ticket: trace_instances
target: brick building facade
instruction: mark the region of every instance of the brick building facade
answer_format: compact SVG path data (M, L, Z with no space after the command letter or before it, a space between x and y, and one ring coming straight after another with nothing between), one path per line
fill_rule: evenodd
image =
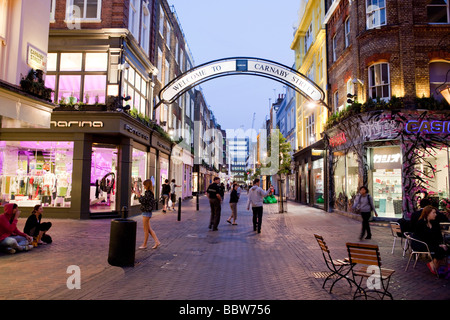
M432 95L439 98L433 87L433 70L430 76L430 64L440 62L436 69L450 69L444 63L450 61L450 22L449 3L438 6L431 6L427 0L410 0L406 1L394 0L379 1L376 5L369 1L348 1L328 0L325 21L327 28L327 41L329 89L329 103L336 110L341 110L347 105L347 93L356 94L358 102L365 102L369 98L379 97L388 100L394 96L403 97L409 102L413 102L414 98ZM388 81L388 86L379 81L374 77L380 77Z

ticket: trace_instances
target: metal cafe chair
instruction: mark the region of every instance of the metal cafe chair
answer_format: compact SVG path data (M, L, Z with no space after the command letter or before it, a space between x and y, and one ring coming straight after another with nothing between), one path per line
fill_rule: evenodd
M415 258L415 262L413 266L414 269L416 265L419 257L422 254L426 256L431 260L429 261L433 261L433 260L430 249L426 243L417 239L413 238L413 234L410 232L406 232L404 233L409 243L409 245L411 249L411 251L405 271L407 271L412 257L414 254ZM419 244L419 246L420 250L414 248L413 243ZM440 276L436 273L438 277Z
M402 232L400 223L396 222L390 222L392 236L394 237L393 244L391 254L393 254L397 239L400 238L401 240L401 245L403 245L403 240L405 237L403 233ZM405 245L403 248L403 258L405 255L405 253L407 246L406 242Z
M336 276L337 278L331 285L329 293L331 293L335 283L344 278L349 283L351 287L354 281L347 276L351 269L351 265L347 258L334 260L331 256L330 251L324 240L322 236L315 234L314 235L322 251L322 254L327 267L331 272L324 281L322 288L324 288L327 281L331 278Z
M353 299L356 299L358 292L367 299L367 291L378 293L382 300L386 295L393 299L392 294L388 291L390 280L395 271L390 269L382 268L380 253L377 245L357 243L348 243L346 244L349 256L349 260L352 265L351 271L356 284L356 277L361 277L361 279L354 294ZM363 279L367 279L366 284L367 284L365 289L361 286Z

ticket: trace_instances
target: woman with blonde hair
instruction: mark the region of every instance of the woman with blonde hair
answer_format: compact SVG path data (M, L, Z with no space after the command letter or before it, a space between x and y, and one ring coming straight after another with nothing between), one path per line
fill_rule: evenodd
M139 191L133 190L133 191L138 197L138 199L141 204L140 208L142 212L143 220L144 238L144 242L138 249L147 249L147 242L150 234L155 241L155 245L151 248L155 249L161 244L156 235L150 224L150 219L152 216L152 211L156 205L156 201L154 197L153 184L151 180L147 179L143 183L145 191L144 195L140 195Z

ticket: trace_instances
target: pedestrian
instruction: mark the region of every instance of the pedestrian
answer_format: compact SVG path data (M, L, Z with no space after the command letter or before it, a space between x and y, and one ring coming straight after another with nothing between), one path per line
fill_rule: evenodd
M260 187L260 179L256 178L253 182L253 186L249 190L248 195L247 210L250 210L250 205L253 212L253 230L261 234L261 230L263 211L263 199L268 195L272 194L271 190L265 191Z
M170 185L170 198L172 202L172 210L175 211L175 206L174 208L176 201L176 192L175 188L180 187L180 186L175 184L175 179L172 179Z
M433 274L436 274L442 261L447 256L449 252L447 247L444 243L439 222L436 221L437 215L437 209L430 205L423 208L422 213L417 223L414 235L417 239L427 244L432 256L433 261L427 264L428 267ZM414 250L421 251L427 251L422 244L413 241L411 245Z
M370 221L372 210L377 218L378 215L374 206L372 197L370 196L368 188L364 186L359 188L359 193L356 197L354 203L352 207L355 211L360 213L362 218L362 228L361 233L359 238L361 241L365 234L367 234L365 239L371 239L371 231L370 226L369 219Z
M0 217L0 248L4 249L7 252L12 254L18 251L27 251L33 248L33 245L29 244L33 241L33 238L25 233L21 232L17 228L18 219L21 213L18 209L17 204L8 203L4 207L4 213Z
M164 204L163 209L163 213L166 213L166 210L170 210L170 208L168 208L168 202L170 198L171 189L169 184L169 180L165 178L165 182L166 183L162 184L162 189L161 193L163 198Z
M210 229L212 228L213 232L218 230L218 226L220 222L221 210L221 203L223 199L223 194L220 185L220 177L215 177L212 184L209 185L206 193L207 193L209 199L211 212L209 228Z
M24 233L28 234L29 236L33 237L32 245L35 247L42 244L48 244L52 243L52 237L46 233L51 228L52 224L51 222L41 222L43 212L43 208L42 204L37 204L39 205L35 205L31 214L27 219L24 229Z
M237 191L238 187L238 185L237 184L233 184L233 187L230 196L230 201L231 215L227 222L233 225L237 225L236 221L237 217L237 205L239 198ZM233 223L232 224L231 219L233 219Z
M151 249L155 249L161 244L157 237L155 232L151 227L150 220L152 216L152 210L156 207L156 203L153 190L153 185L152 180L148 179L143 182L145 192L142 196L138 190L132 190L136 194L141 205L140 208L143 218L144 240L143 244L138 249L146 249L149 236L150 234L154 240L155 244Z

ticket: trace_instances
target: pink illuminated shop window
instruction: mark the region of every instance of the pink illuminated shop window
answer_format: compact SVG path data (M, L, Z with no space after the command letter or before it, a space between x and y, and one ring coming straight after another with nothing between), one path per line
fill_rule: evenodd
M51 101L54 102L55 95L56 81L56 76L54 75L46 75L45 80L45 87L52 89L53 91L51 95Z
M80 101L81 75L61 75L59 78L59 88L58 103L63 98L65 99L65 103L69 103L69 98L72 96L76 98L76 101L72 101L75 103L79 101Z
M106 81L107 83L106 75L86 75L84 85L84 103L89 104L93 104L97 103L104 104L106 97Z

